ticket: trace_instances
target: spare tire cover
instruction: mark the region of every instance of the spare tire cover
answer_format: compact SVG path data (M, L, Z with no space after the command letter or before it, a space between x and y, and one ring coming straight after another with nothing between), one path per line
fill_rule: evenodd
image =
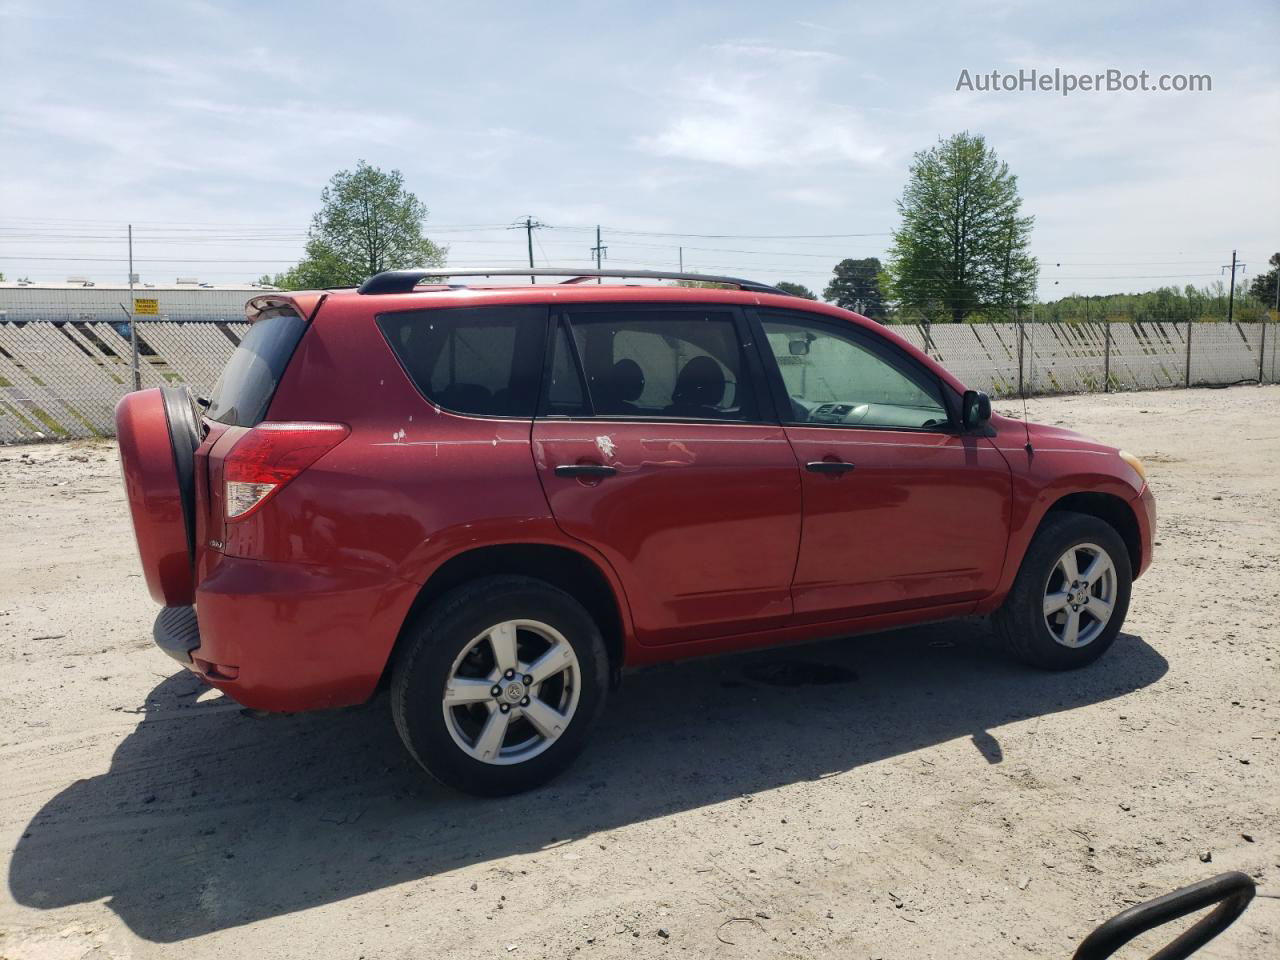
M167 606L182 606L194 603L195 481L195 452L201 440L201 422L193 399L187 388L161 387L129 393L118 404L115 411L122 472L145 580L152 598Z

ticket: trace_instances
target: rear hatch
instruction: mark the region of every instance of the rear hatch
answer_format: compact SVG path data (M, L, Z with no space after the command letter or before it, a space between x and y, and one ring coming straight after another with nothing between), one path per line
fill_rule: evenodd
M252 325L237 347L212 392L208 405L201 411L186 388L154 388L127 394L116 407L116 421L123 477L146 582L153 599L167 606L192 605L196 586L216 557L222 542L225 516L224 460L237 442L263 421L284 372L323 296L311 294L297 297L265 297L250 301L246 311ZM278 460L282 437L275 433L269 446Z
M227 512L225 478L227 456L248 433L264 421L282 376L307 327L308 319L293 302L250 301L248 314L253 324L229 360L212 392L204 416L210 432L196 455L197 491L197 582L204 579L224 545Z

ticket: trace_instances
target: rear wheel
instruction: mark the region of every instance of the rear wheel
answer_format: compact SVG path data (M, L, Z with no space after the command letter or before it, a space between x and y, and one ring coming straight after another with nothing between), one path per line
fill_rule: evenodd
M486 578L453 591L434 604L414 629L393 674L391 696L393 715L403 742L418 762L439 781L466 792L487 795L511 794L540 785L564 769L580 752L607 696L608 659L598 627L585 609L565 592L533 578L507 576Z
M1028 548L1018 574L1003 607L994 618L996 634L1005 650L1022 662L1048 669L1068 669L1087 665L1102 655L1115 639L1127 613L1132 577L1127 547L1113 527L1096 517L1064 511L1050 514Z

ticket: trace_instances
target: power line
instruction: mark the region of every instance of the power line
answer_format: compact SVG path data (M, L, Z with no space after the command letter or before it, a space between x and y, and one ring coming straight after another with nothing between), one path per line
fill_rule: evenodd
M701 239L753 239L757 240L786 239L840 239L882 236L892 236L892 231L859 233L813 234L710 234L628 230L609 226L610 233L633 236L666 237Z

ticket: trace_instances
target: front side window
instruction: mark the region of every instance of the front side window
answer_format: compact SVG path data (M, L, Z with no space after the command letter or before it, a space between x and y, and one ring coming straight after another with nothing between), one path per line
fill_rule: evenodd
M465 414L525 418L532 418L536 407L545 339L546 307L482 307L433 309L382 314L376 322L413 383L432 402L448 410Z
M852 334L847 336L823 326L767 317L762 320L768 343L778 364L790 402L793 422L835 425L911 428L932 428L946 425L949 419L937 382L904 364L896 364Z
M745 372L745 365L733 314L725 310L672 310L657 309L574 313L570 324L585 377L591 407L596 416L654 419L754 420L757 413Z

